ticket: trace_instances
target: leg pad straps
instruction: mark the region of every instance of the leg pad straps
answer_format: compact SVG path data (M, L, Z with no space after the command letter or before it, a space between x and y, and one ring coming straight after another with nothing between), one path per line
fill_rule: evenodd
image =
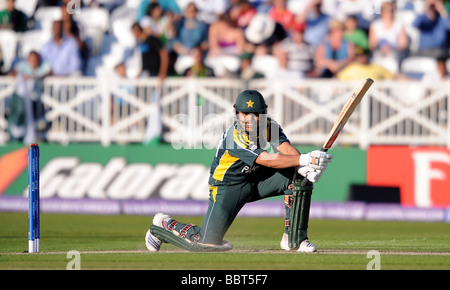
M289 224L288 233L288 240L289 248L293 250L297 249L302 241L308 238L307 235L307 231L309 219L309 215L311 200L311 196L313 188L313 184L309 181L303 186L301 186L302 179L295 179L293 186L292 202L290 208Z

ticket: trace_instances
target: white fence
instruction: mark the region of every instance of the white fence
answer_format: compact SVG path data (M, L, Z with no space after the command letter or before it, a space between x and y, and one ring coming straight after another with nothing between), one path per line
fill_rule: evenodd
M345 101L362 82L341 82L333 80L300 80L296 81L259 79L247 83L234 79L167 78L161 86L156 79L143 79L130 81L101 78L46 78L44 85L44 93L42 97L46 110L46 118L50 125L47 134L48 141L64 143L77 142L99 142L106 146L112 142L120 143L146 142L159 133L166 142L185 148L214 147L218 141L218 137L232 121L234 100L239 92L246 88L257 89L264 95L269 106L269 114L282 125L292 143L322 145ZM436 145L450 147L450 114L448 108L450 97L450 82L430 83L411 81L400 82L388 81L375 82L337 140L337 144L358 146L365 148L371 144ZM15 80L11 78L0 78L0 145L9 141L8 124L5 117L9 98L13 92Z

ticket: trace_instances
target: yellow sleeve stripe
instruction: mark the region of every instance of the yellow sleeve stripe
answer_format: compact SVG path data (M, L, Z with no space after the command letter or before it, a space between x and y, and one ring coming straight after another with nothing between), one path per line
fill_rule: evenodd
M227 150L220 159L219 164L216 168L213 175L213 178L220 181L223 181L226 172L239 158L231 156L228 152L228 150Z

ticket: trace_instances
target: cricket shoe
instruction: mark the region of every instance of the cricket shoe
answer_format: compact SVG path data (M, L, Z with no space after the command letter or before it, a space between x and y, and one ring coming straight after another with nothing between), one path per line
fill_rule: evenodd
M171 218L169 215L159 212L154 216L153 221L153 225L164 228L164 229L168 229L168 223Z
M159 239L151 234L150 230L148 230L145 237L145 243L148 250L152 252L156 252L160 250L161 242Z
M307 240L305 240L301 242L299 248L296 250L299 252L316 252L317 250L316 246L311 243L306 239ZM288 239L288 234L284 233L283 234L280 244L281 249L288 251L290 251Z
M316 252L317 250L316 246L311 243L306 239L301 242L299 248L298 247L297 252Z

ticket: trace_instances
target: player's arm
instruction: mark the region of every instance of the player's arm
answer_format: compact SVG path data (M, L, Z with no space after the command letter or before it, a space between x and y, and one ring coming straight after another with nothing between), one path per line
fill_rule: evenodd
M300 152L293 146L292 145L289 141L288 141L281 143L277 148L278 151L283 154L290 155L296 155L300 156Z
M302 166L308 166L315 170L324 170L329 162L331 161L332 156L321 151L317 150L309 153L301 154L289 141L280 126L275 123L270 123L277 125L279 130L278 135L279 136L276 143L271 145L275 147L279 153L269 153L266 151L261 152L255 161L255 163L268 167L279 169Z
M261 152L255 161L255 163L268 167L279 169L283 168L287 168L301 166L308 166L313 169L320 170L324 170L329 162L330 162L333 156L326 153L322 151L317 150L309 153L300 154L299 151L288 142L284 142L279 145L278 149L281 153L269 153L266 151Z
M282 168L286 168L299 166L300 158L299 159L300 154L293 155L289 155L280 153L269 153L266 151L262 151L264 152L260 153L255 162L255 163L268 167L280 169Z
M299 158L301 153L285 138L281 140L281 144L276 147L276 149L280 154L271 154L267 152L260 153L264 155L261 155L256 159L256 163L267 167L280 168L286 168L298 166ZM279 135L285 137L284 132L280 131ZM292 165L288 167L286 164ZM285 156L279 156L283 154Z
M274 153L262 152L256 160L256 163L267 167L278 168L285 168L294 167L299 165L299 161L300 153L294 146L292 146L290 142L287 141L280 144L276 149L281 153ZM289 164L290 166L286 165Z

